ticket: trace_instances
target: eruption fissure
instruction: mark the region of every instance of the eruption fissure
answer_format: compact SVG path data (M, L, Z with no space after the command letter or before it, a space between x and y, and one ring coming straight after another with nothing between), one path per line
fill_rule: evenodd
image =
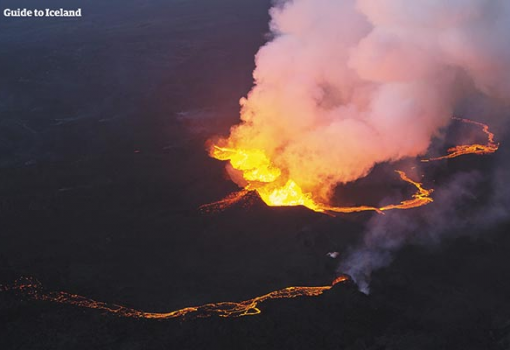
M402 180L416 187L417 191L410 200L405 200L397 204L388 205L383 207L365 206L366 205L346 207L333 206L314 200L312 193L305 193L297 183L291 179L285 179L281 170L272 164L268 157L260 150L250 150L222 147L214 145L211 152L211 156L219 160L228 161L233 168L241 173L243 178L246 183L244 191L237 192L226 197L225 199L202 207L202 209L213 208L221 210L237 202L250 191L255 191L268 206L303 206L317 212L353 213L367 211L375 211L381 213L388 210L399 209L410 209L429 204L434 201L431 197L432 189L425 189L421 183L412 180L402 171L396 171Z
M381 212L398 209L400 210L416 208L429 204L433 202L432 194L434 190L424 188L422 183L412 180L404 171L396 170L401 180L414 186L417 190L412 197L397 204L392 204L381 207L369 206L364 205L347 207L332 206L314 199L313 193L305 193L295 181L286 177L285 172L275 166L262 150L257 149L253 150L240 149L233 147L221 147L213 144L210 154L213 158L224 161L229 161L232 168L242 176L244 184L244 190L231 194L221 201L202 206L202 209L215 211L222 210L238 202L251 191L255 191L268 206L303 206L314 211L322 213L351 213L369 211ZM444 156L422 160L422 162L430 162L458 157L462 155L473 154L482 155L494 153L498 150L499 144L494 141L495 136L489 129L489 125L467 119L454 117L453 119L465 123L480 126L483 132L487 135L488 141L486 145L478 144L460 145L448 149L448 154Z
M11 286L0 286L0 291L12 291L34 300L54 302L78 307L98 310L121 317L143 319L157 319L161 320L187 317L196 318L205 318L213 316L217 316L226 318L231 317L238 317L255 315L260 313L259 304L271 299L288 299L302 297L313 297L318 296L329 290L338 284L347 281L349 278L343 275L336 278L330 285L313 287L289 287L244 301L238 302L225 302L211 303L193 307L188 307L173 311L164 313L146 312L120 305L107 303L87 298L86 297L61 291L57 292L45 291L37 280L29 278L20 279Z
M433 202L431 195L434 189L425 189L422 184L411 179L402 171L396 171L402 180L416 187L417 191L411 198L402 202L381 207L367 206L366 205L345 207L327 205L314 200L312 194L303 192L299 185L291 179L282 182L279 178L282 172L272 164L261 150L249 151L215 146L211 154L215 158L221 160L235 160L230 163L234 169L241 171L244 179L247 183L244 190L231 194L221 201L202 206L202 209L207 210L213 208L217 210L222 210L236 203L251 191L255 191L268 206L303 206L314 211L324 213L328 212L343 213L351 213L367 211L375 211L381 213L388 210L416 208ZM252 153L256 159L252 161ZM257 167L262 164L262 168Z

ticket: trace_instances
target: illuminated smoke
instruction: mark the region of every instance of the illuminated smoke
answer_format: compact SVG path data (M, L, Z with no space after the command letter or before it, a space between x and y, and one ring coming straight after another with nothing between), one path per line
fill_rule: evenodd
M271 32L275 38L261 48L256 57L255 86L247 97L242 99L241 124L232 128L230 138L220 142L220 146L262 150L277 168L306 192L324 200L328 200L335 185L355 180L366 175L376 163L421 155L425 153L433 136L437 136L441 128L447 125L459 100L475 91L496 99L507 97L510 90L509 68L510 46L506 36L510 28L510 2L503 0L454 0L450 1L428 0L415 1L401 0L296 0L280 2L271 10Z
M510 93L510 42L507 36L510 31L510 2L505 0L293 0L278 2L271 11L271 31L274 39L260 49L256 57L255 86L246 98L241 99L241 124L233 127L229 138L218 142L218 146L239 150L257 150L271 161L264 165L265 170L276 169L304 193L309 193L315 201L327 202L337 184L353 181L368 174L375 164L425 155L433 137L441 135L441 130L448 125L454 112L469 107L473 111L479 98L486 106L508 105ZM463 218L454 210L458 204L468 201L477 178L474 174L460 174L450 183L438 188L434 198L437 203L403 215L397 212L374 216L367 229L363 243L342 261L339 272L351 274L363 291L368 292L370 275L373 270L388 265L393 253L405 243L437 240L454 228L456 232L504 217L508 214L508 207L495 206ZM247 183L231 167L228 174L243 188ZM488 143L492 153L498 145Z

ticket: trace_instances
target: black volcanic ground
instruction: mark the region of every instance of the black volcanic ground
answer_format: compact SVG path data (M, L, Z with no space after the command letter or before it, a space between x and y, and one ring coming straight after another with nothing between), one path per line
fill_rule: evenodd
M325 256L330 250L342 252L360 240L363 227L372 214L357 214L333 218L298 208L268 208L255 198L250 207L236 206L220 214L205 214L196 209L202 204L220 199L237 188L225 176L222 164L207 157L203 144L209 136L225 132L238 118L238 99L250 90L254 53L267 39L269 0L65 1L44 0L47 7L83 7L83 19L0 19L0 284L9 284L21 276L36 276L48 290L63 290L148 311L168 311L187 306L226 300L242 300L292 285L327 285L334 277L338 262ZM371 296L359 293L353 284L339 285L318 298L271 301L261 305L262 315L237 319L211 319L158 321L123 319L92 310L26 300L12 293L0 293L0 350L21 349L397 349L510 349L510 251L509 225L501 225L496 229L479 230L477 238L459 238L431 248L411 246L399 251L393 264L373 275ZM360 196L352 203L375 200L390 190L399 195L408 194L400 182L375 175L391 173L391 167L381 166L369 179L339 190L337 198ZM508 153L504 142L501 154L485 158L470 156L427 169L428 185L433 187L455 172L466 169L488 170ZM2 8L40 6L41 1L2 0Z

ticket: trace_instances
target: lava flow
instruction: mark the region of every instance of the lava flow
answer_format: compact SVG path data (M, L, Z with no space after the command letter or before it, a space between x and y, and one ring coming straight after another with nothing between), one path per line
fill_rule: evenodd
M305 193L295 181L285 176L285 172L275 166L262 150L256 149L240 149L232 146L228 147L221 147L214 144L210 151L211 157L224 161L230 161L230 165L243 176L244 190L230 195L220 201L203 206L202 209L211 210L222 210L237 202L252 191L257 192L261 199L269 206L303 206L314 211L324 213L350 213L368 211L375 211L381 213L388 210L417 208L433 202L431 195L434 189L425 189L421 183L412 180L402 171L396 171L402 180L414 186L417 190L411 199L405 200L397 204L393 204L382 207L366 206L338 207L319 202L312 193ZM479 144L461 145L450 148L447 155L439 157L421 160L427 162L453 158L468 154L486 155L496 152L500 145L494 141L494 134L489 131L488 125L467 119L454 117L453 119L461 122L480 126L489 139L486 145Z
M244 198L251 192L247 190L240 190L242 191L237 191L230 194L221 200L211 203L203 205L199 208L202 212L209 213L215 213L220 212L233 205L240 202Z
M351 207L333 207L323 206L323 210L344 213L348 213L366 211L374 211L381 212L396 209L410 209L420 207L428 204L433 202L431 195L434 189L425 189L421 183L412 180L402 171L396 171L400 176L401 179L406 182L411 184L416 187L417 191L416 193L412 195L412 199L405 200L397 204L393 204L385 206L379 208L367 206Z
M331 285L314 287L289 287L244 301L238 302L222 302L206 304L194 307L188 307L170 312L164 313L160 313L146 312L115 304L111 304L94 300L78 295L65 292L53 292L45 291L37 280L27 278L18 280L13 286L0 286L0 291L13 291L34 300L46 301L86 308L98 310L121 317L143 319L169 319L185 317L204 318L213 316L226 317L238 317L255 315L262 312L258 307L259 304L271 299L287 299L301 297L311 297L318 296L331 289L335 285L349 280L348 276L339 276L333 281Z
M233 168L241 172L247 184L243 191L236 192L217 202L203 206L202 209L209 210L222 210L238 201L251 191L256 191L263 201L269 206L303 206L317 212L326 213L350 213L368 211L375 211L381 213L388 210L399 209L409 209L419 207L434 202L431 197L432 189L425 189L421 183L412 180L402 171L396 171L402 180L416 187L417 191L410 199L394 204L378 208L373 206L358 206L344 207L332 206L315 201L311 193L304 193L299 185L291 179L283 180L282 171L273 165L264 153L260 150L249 150L221 147L214 145L210 156L220 160L229 160Z
M485 145L479 144L478 143L467 145L460 145L447 149L447 155L434 158L427 159L423 159L422 162L427 162L455 158L464 155L470 154L483 155L490 154L496 152L499 148L499 143L496 143L494 140L495 135L489 131L489 126L485 124L467 119L460 118L454 117L453 119L464 123L476 125L481 127L483 132L487 135L488 140Z

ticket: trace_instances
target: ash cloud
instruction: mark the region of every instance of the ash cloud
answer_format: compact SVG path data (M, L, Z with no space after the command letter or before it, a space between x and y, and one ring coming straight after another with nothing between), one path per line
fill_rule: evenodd
M429 147L431 138L439 136L441 129L447 126L456 107L467 96L478 92L491 100L505 101L510 92L510 46L506 35L510 30L510 3L505 0L456 0L450 1L428 0L295 0L277 2L271 12L271 31L273 39L260 49L256 57L255 86L246 98L241 99L241 124L232 128L230 138L225 142L240 148L264 150L277 166L307 192L313 193L315 197L327 200L336 184L353 181L368 174L375 164L424 154Z

